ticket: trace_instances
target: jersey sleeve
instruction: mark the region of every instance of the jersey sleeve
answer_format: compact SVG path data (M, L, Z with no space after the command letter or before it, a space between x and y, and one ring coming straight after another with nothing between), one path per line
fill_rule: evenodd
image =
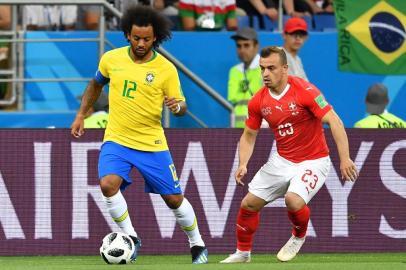
M100 84L104 85L108 83L110 79L109 80L108 66L108 62L106 58L107 58L105 53L100 60L98 69L96 72L94 79Z
M254 98L252 98L248 104L248 114L247 118L245 122L246 126L252 129L257 130L261 127L262 120L262 116L260 108L260 102L259 95L255 95Z
M165 91L165 95L169 97L174 97L176 100L181 101L185 101L185 99L181 86L177 70L173 65L168 71L168 75L166 83Z
M306 107L319 119L322 119L328 111L329 112L332 108L332 107L325 99L323 95L319 89L315 86L311 84L309 84L304 89L300 91L301 95L301 100L303 104Z

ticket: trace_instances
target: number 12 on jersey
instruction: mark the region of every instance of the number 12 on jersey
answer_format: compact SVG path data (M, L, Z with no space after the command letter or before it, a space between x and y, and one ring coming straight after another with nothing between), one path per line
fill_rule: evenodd
M137 87L137 86L136 82L128 80L125 80L123 89L122 96L125 97L132 99L135 99L134 94L131 93L134 92L135 92Z

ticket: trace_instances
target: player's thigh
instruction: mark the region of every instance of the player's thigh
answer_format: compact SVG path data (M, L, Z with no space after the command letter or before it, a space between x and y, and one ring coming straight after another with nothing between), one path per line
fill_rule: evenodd
M177 174L176 169L171 156L169 150L165 150L167 151L151 152L137 151L137 160L135 165L138 170L142 175L145 181L145 192L154 193L164 195L181 194L182 192Z
M131 150L116 143L108 141L103 144L99 156L98 168L99 178L101 181L108 180L113 181L116 177L107 177L111 175L120 177L122 180L120 187L123 190L132 183L132 181L129 175L132 167L130 160L128 160L129 154Z
M264 200L268 203L273 201L284 196L287 190L289 185L289 181L292 177L292 172L289 168L289 164L278 158L273 158L265 164L256 174L252 180L249 184L249 192L258 197Z
M306 204L309 202L325 183L330 167L330 157L326 157L321 159L305 161L297 165L295 178L294 176L290 182L288 190L290 192L296 193L298 195L304 200Z

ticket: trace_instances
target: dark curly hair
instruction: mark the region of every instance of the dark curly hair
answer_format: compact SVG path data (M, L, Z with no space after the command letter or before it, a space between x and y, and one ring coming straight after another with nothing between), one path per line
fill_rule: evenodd
M171 38L171 21L154 9L148 6L136 5L131 5L124 13L121 22L121 28L123 32L126 39L131 32L132 26L135 25L142 27L151 25L153 29L154 35L157 38L153 44L154 48L158 48L161 43Z

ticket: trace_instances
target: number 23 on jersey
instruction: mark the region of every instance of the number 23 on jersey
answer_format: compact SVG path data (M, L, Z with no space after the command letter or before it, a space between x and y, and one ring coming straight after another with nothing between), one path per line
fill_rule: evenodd
M293 135L294 131L293 127L291 123L285 123L287 124L282 124L278 126L278 131L279 135L283 137L289 135Z

